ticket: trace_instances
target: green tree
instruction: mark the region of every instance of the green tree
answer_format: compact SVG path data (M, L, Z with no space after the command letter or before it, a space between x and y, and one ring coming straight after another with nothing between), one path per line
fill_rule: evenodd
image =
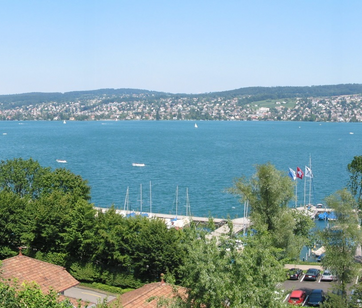
M227 248L223 248L223 244L219 247L215 238L208 240L204 238L195 238L193 242L186 247L187 251L187 258L181 269L183 276L182 285L188 289L188 295L185 307L204 307L217 308L225 306L230 307L283 307L283 303L275 298L275 295L278 291L277 284L284 279L284 273L282 264L276 258L277 250L270 245L270 239L267 234L257 234L245 240L245 245L243 249L238 249L238 245L236 242ZM229 245L234 240L228 239Z
M308 240L309 232L314 223L307 217L293 209L289 208L288 206L293 197L293 183L289 177L278 170L272 164L268 163L256 166L256 172L249 180L244 177L235 180L234 185L229 191L240 196L240 203L249 202L250 208L250 218L253 223L253 227L259 231L266 231L270 234L273 245L284 250L283 257L291 259L298 259L301 248Z
M60 301L59 296L56 292L51 290L48 294L43 294L38 285L34 283L29 283L23 284L19 287L16 283L11 285L4 282L0 282L0 306L3 308L40 308L38 307L47 308L74 308L73 304L71 304L69 300Z
M362 209L362 156L355 156L350 164L348 164L347 168L350 174L349 183L348 185L352 194L356 199L360 210Z
M1 259L17 255L19 247L25 245L27 236L29 231L29 223L30 219L29 214L26 210L28 202L11 191L0 191L0 257Z
M89 201L91 197L90 194L90 187L87 180L83 180L80 175L76 175L69 170L62 168L58 168L53 171L45 173L41 179L40 183L41 187L42 194L50 194L54 191L60 191L66 194L71 195L74 200L79 199L79 198L84 200Z
M251 212L251 218L255 226L265 225L266 229L272 233L277 227L278 219L283 210L287 207L293 196L293 184L289 177L278 170L271 164L268 163L263 165L257 165L256 168L257 171L249 181L244 177L234 181L234 187L229 190L230 192L241 196L241 202L249 201Z
M0 189L13 192L21 197L33 198L37 198L41 192L42 182L42 178L45 174L50 172L50 168L45 168L41 167L39 163L31 158L27 160L23 160L22 158L16 158L16 159L4 161L2 160L0 164Z
M321 236L326 252L322 262L324 268L328 268L338 276L340 282L337 286L345 301L347 298L347 286L357 274L357 271L359 267L358 263L354 259L357 247L361 240L361 233L356 208L357 208L356 203L352 195L344 188L326 199L327 206L333 209L336 215L337 219L329 222L329 227L321 231Z

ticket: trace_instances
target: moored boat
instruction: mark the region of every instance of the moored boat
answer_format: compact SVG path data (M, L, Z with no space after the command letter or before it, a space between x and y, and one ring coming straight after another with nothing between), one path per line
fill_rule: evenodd
M66 160L56 159L56 162L61 163L67 163L67 161Z
M143 163L132 163L132 166L139 167L143 167L146 165Z

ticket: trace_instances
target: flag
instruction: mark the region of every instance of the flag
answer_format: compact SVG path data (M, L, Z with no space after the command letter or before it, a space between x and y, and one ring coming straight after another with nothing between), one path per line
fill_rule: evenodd
M297 170L296 174L297 178L303 179L304 174L300 168L298 167L297 166Z
M289 167L289 171L288 175L293 179L291 180L296 180L297 176L296 178L296 174L294 170L290 168Z
M305 177L313 178L313 175L312 171L309 167L305 166Z

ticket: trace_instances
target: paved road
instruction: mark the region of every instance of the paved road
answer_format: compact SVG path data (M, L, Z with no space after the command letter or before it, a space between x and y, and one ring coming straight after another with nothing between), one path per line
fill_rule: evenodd
M115 297L89 289L78 287L73 287L71 288L66 290L64 293L65 296L78 299L81 299L90 303L96 304L106 298L108 302L114 299L115 299Z

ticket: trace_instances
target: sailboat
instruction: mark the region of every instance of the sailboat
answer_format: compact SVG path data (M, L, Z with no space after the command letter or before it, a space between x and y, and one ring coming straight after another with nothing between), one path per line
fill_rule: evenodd
M145 213L142 212L143 208L142 192L142 184L140 184L140 215L143 216L148 217L148 215L149 214Z
M134 217L136 214L134 212L130 213L127 212L129 212L129 187L127 187L126 195L124 205L124 213L127 213L129 214L126 214L126 217Z
M194 125L195 128L198 128L198 126L196 122Z

